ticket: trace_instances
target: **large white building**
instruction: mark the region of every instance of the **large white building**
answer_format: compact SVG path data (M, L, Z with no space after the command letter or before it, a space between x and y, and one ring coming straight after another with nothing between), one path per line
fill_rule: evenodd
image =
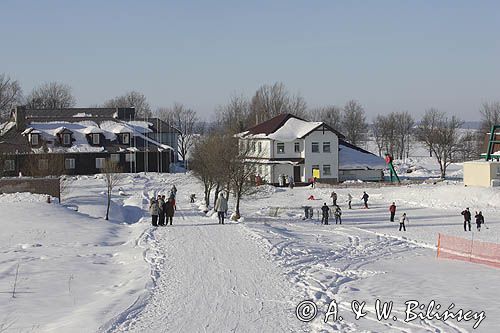
M267 121L257 125L238 135L240 139L240 147L249 147L251 159L257 163L257 172L265 181L278 184L280 175L292 176L295 182L309 182L313 177L326 182L334 182L352 179L369 180L382 180L385 163L383 159L360 148L343 141L344 136L336 130L322 122L312 122L306 121L290 114L281 114Z

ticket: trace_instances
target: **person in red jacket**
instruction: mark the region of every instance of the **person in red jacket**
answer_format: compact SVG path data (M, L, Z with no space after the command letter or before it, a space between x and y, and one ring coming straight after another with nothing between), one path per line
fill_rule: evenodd
M396 211L396 206L394 202L393 202L391 206L389 207L390 215L390 221L393 222L394 222L394 219Z

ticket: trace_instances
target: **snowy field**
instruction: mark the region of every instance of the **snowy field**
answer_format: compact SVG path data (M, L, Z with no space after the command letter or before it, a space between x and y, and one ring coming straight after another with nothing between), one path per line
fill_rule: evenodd
M500 234L500 190L465 187L458 182L392 187L363 187L358 184L348 187L336 188L343 211L343 225L321 225L317 218L317 211L324 202L331 203L329 198L332 188L296 188L292 190L262 186L259 193L244 200L241 210L244 217L239 223L217 224L216 216L200 212L201 201L189 204L190 193L202 197L201 185L191 176L182 174L125 175L113 199L110 222L104 220L105 207L104 182L100 177L79 177L72 183L70 192L62 204L47 204L44 197L25 193L0 196L0 222L2 226L0 258L0 331L11 332L498 332L500 313L498 307L500 270L482 265L436 258L437 233L442 233L498 243ZM410 299L427 305L433 299L445 309L454 302L455 308L485 313L486 317L476 330L472 328L476 321L444 321L426 319L404 322L405 303ZM158 192L166 194L174 183L178 189L178 206L173 227L151 228L147 211L147 199ZM488 229L464 233L460 212L466 207L484 212ZM317 318L304 324L295 317L296 306L303 300L310 300L317 304ZM393 313L399 320L376 320L374 312L375 299L394 302ZM388 207L394 200L398 207L397 218L405 211L410 219L407 232L398 232L398 223L389 222ZM335 299L343 320L323 322L323 318L328 306ZM367 316L356 320L350 308L353 300L366 303ZM303 220L302 205L314 206L316 215L310 220ZM361 196L364 189L368 192L370 209L362 209ZM347 192L354 197L352 210L347 210ZM316 200L306 200L312 194Z

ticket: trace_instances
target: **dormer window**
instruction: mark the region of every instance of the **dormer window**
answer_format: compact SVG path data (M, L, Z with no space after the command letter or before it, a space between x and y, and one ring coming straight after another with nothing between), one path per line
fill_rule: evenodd
M129 133L125 133L123 134L122 135L122 143L127 145L130 144L130 135Z
M100 143L100 134L93 133L92 136L92 144L97 145L101 144Z
M70 145L71 143L71 135L67 133L66 133L64 134L63 135L63 145Z
M37 146L39 143L39 135L37 134L32 134L30 135L31 141L31 145L33 146Z

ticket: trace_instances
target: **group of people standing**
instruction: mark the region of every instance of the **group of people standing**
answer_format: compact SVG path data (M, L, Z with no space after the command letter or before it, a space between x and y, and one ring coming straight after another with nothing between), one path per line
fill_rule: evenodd
M468 207L460 213L463 215L464 219L464 223L463 228L464 226L464 231L467 231L467 227L468 227L468 231L471 231L471 225L472 215ZM477 231L481 231L481 224L485 223L484 217L481 211L480 210L478 214L477 210L475 216Z
M278 178L279 186L282 187L288 186L291 188L293 188L295 184L294 182L294 178L291 176L283 174L280 174Z
M172 225L173 221L174 214L176 209L176 203L175 199L176 197L177 189L174 184L170 191L169 197L167 200L165 195L158 195L157 198L151 197L149 205L149 211L152 217L152 226L165 226L169 224Z

